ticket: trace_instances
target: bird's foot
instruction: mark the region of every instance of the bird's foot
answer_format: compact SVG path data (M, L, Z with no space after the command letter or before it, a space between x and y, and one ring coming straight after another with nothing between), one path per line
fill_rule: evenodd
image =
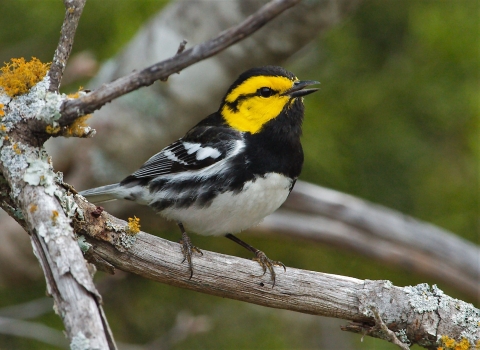
M184 257L182 264L186 260L188 263L190 272L190 276L189 279L191 279L193 275L193 271L192 256L193 253L197 253L201 255L203 255L202 251L198 248L196 247L192 244L190 239L186 232L182 232L182 240L181 238L180 243L182 246L182 250Z
M286 267L283 263L279 261L275 261L268 258L265 253L259 250L256 250L255 255L256 256L253 260L258 262L261 266L263 269L263 274L264 276L267 270L267 268L270 273L272 282L273 283L272 288L275 286L276 276L276 274L273 267L275 266L279 266L283 267L286 272Z

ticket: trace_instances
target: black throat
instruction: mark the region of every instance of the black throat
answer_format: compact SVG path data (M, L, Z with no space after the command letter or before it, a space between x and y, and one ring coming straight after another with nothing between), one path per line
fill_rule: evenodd
M259 173L261 169L268 172L274 172L283 174L295 180L300 174L304 160L302 147L300 142L302 121L303 122L304 107L301 99L295 99L290 106L286 107L279 116L269 121L262 127L261 132L253 134L245 133L245 141L248 145L247 149L249 150L246 156L251 168L254 173Z

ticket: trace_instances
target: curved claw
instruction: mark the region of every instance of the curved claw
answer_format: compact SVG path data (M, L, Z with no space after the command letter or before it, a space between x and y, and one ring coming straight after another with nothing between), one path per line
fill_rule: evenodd
M279 266L283 267L286 272L286 267L282 262L269 259L264 252L257 250L255 253L256 257L252 259L258 262L259 263L263 270L263 275L265 275L267 270L267 268L270 273L272 282L272 289L275 285L276 279L276 274L274 270L273 266Z
M186 232L182 232L182 239L180 240L180 244L182 244L182 252L184 256L182 263L186 260L187 260L189 267L190 272L190 276L189 279L191 279L193 275L193 271L192 254L195 252L201 254L203 257L203 252L198 248L192 245L191 241Z

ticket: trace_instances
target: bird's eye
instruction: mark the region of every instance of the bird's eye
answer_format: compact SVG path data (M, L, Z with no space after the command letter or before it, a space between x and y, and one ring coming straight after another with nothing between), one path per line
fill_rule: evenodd
M271 89L267 87L263 87L259 89L257 91L259 95L266 98L272 96L274 94L274 90Z

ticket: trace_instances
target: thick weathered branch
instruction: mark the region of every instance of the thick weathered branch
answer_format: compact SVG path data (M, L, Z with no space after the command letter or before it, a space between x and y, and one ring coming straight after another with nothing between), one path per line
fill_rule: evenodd
M338 246L389 264L396 265L432 277L469 295L473 298L477 298L480 287L480 266L478 265L479 247L448 231L379 205L375 205L359 198L320 186L298 181L282 210L278 211L265 219L258 228L268 234L273 233Z
M71 101L66 101L61 108L61 117L58 121L61 126L67 125L73 122L78 117L92 112L100 108L107 103L120 96L144 86L148 86L158 80L167 78L172 74L178 72L191 65L214 55L228 47L247 37L284 11L300 2L300 0L272 0L252 15L247 18L241 23L223 32L215 38L186 50L164 61L155 64L138 72L135 72L104 85L90 94Z
M73 46L74 38L75 34L86 0L64 0L65 9L66 9L64 21L61 29L61 33L57 47L54 56L50 70L48 74L50 79L49 92L58 92L59 90L62 77L64 71Z
M480 311L471 305L447 296L435 286L431 287L425 284L403 288L394 286L388 281L373 281L302 270L288 267L285 273L279 268L275 288L271 286L270 276L262 274L262 269L256 262L203 250L204 256L194 256L194 275L190 280L187 266L182 263L183 257L180 245L142 232L130 236L126 223L104 212L100 216L91 214L97 208L77 195L76 201L82 212L82 220L75 220L76 234L85 235L88 249L105 261L120 269L160 282L205 293L248 302L269 307L285 309L305 313L339 318L355 322L344 329L351 331L361 332L390 341L392 336L375 326L375 319L371 310L372 304L376 307L381 318L402 342L420 345L433 350L440 344L438 338L442 334L456 339L467 338L472 345L480 336Z
M106 349L115 347L101 304L101 298L94 285L77 242L67 213L71 212L73 203L66 197L65 192L56 183L56 178L49 159L44 149L37 144L38 140L25 126L24 119L34 119L42 109L49 109L45 100L38 99L38 96L44 96L47 90L48 78L34 87L29 93L12 99L0 94L0 99L4 106L5 115L2 119L2 132L8 135L3 135L0 150L0 170L6 183L2 187L8 186L8 190L2 196L2 207L9 209L9 213L20 222L30 235L34 251L44 272L48 292L54 299L57 310L64 323L66 332L72 344L85 344L92 348Z

